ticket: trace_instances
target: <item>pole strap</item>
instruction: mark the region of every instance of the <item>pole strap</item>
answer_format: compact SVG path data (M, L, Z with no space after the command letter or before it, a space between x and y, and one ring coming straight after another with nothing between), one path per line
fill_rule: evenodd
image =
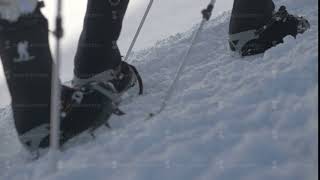
M195 31L193 34L189 48L183 56L180 64L176 74L175 75L174 79L168 90L162 103L159 110L154 113L149 113L148 117L144 120L149 120L159 114L166 108L167 104L172 96L173 96L176 85L178 82L184 70L186 63L191 52L194 46L196 41L198 40L200 33L202 30L205 24L210 18L212 14L216 0L211 0L211 2L207 7L206 9L202 10L202 14L203 16L202 21L199 26Z

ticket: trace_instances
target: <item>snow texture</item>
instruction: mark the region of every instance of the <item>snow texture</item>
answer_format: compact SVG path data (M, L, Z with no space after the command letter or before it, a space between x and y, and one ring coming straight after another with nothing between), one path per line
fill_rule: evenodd
M28 156L19 143L14 128L11 112L9 108L2 110L0 116L0 180L85 180L89 179L100 180L161 180L165 179L186 180L236 180L315 180L318 176L318 51L318 2L314 0L284 0L277 3L287 5L291 13L305 16L311 21L312 29L295 39L291 37L285 38L285 43L269 50L265 54L245 58L241 58L229 51L227 41L228 24L230 13L226 12L207 24L192 52L174 95L164 112L149 121L144 120L148 113L157 111L177 69L181 56L189 45L191 35L196 26L192 30L181 33L159 42L149 49L137 52L131 58L144 78L145 88L145 95L136 98L131 102L124 102L121 108L128 114L122 117L115 116L111 118L112 131L101 127L96 133L96 140L85 140L78 138L68 144L69 148L60 154L58 172L54 174L47 174L48 160L46 156L35 161L28 160Z

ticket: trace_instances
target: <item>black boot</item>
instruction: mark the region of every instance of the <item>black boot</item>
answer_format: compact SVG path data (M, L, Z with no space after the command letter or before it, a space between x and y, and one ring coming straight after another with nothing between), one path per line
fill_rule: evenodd
M243 46L241 50L242 56L254 55L265 52L266 50L279 44L283 42L283 38L289 35L295 37L299 34L303 33L310 28L310 24L306 18L302 17L296 16L289 14L285 6L281 6L277 12L273 15L269 22L256 31L256 38L250 41Z
M121 67L119 67L118 72L112 77L106 77L103 81L103 79L93 77L84 84L73 87L63 87L62 96L61 132L61 143L63 144L70 139L85 131L92 132L97 128L103 125L110 127L108 121L112 114L119 115L125 115L118 107L122 94L124 93L134 86L139 86L140 89L139 94L143 94L142 80L135 67L126 63L122 62ZM103 74L109 74L108 72ZM112 71L112 73L116 71Z
M288 12L285 6L281 6L278 11L274 14L267 24L265 25L257 31L257 33L260 37L262 39L282 42L282 40L285 36L290 35L294 37L296 37L298 33L303 34L306 30L310 29L310 24L306 18L297 16L288 13Z
M117 71L109 70L102 75L109 74L111 71L112 77L105 77L105 79L94 77L86 80L86 82L80 81L85 84L74 86L62 86L61 100L62 106L61 105L60 142L62 146L69 140L78 135L84 132L91 134L95 129L104 126L111 128L108 122L109 118L114 114L120 116L126 114L117 107L121 101L121 96L131 88L135 86L139 86L139 94L143 94L142 80L135 67L124 62L123 62ZM49 134L47 133L47 136L43 137L37 149L46 149L49 145ZM31 131L27 134L33 135L40 129L36 129L37 131ZM40 130L44 132L48 131L41 129Z

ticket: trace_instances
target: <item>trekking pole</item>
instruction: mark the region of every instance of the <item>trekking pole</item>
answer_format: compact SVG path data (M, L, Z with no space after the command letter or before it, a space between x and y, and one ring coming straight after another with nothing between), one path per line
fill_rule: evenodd
M146 120L149 120L155 116L159 114L164 110L167 105L168 102L173 94L175 87L185 67L185 65L193 47L195 43L199 36L199 35L203 28L206 22L209 21L210 18L216 2L216 0L211 0L210 4L208 5L206 9L202 10L203 19L198 28L194 33L192 38L191 40L191 44L185 54L183 55L181 63L176 74L175 75L174 79L166 94L164 99L159 110L158 111L154 113L150 113Z
M51 171L52 172L56 172L57 168L57 156L59 149L59 142L60 121L60 103L61 87L59 79L60 66L61 56L61 52L60 41L63 35L62 18L62 0L58 0L57 3L56 27L55 33L56 39L55 56L56 61L52 63L52 67L51 94L51 103L50 126L50 149L49 164Z
M136 32L132 42L131 43L129 48L123 61L125 61L125 63L128 59L136 42L138 38L142 28L148 15L153 4L154 0L150 0L150 1L147 7L146 11L144 15Z

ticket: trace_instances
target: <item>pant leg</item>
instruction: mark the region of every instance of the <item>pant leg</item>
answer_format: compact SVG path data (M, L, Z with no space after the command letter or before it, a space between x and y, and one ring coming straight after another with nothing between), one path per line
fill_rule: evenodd
M27 132L37 127L42 126L47 128L49 123L50 109L51 74L52 56L49 48L48 35L48 22L40 12L39 8L34 14L22 17L15 23L9 23L0 19L0 54L7 82L12 99L12 107L15 125L20 139ZM32 145L32 137L28 140L21 140L27 145Z
M229 34L233 34L237 33L254 29L257 29L261 27L269 21L275 9L275 4L274 6L273 0L234 0L231 16L229 28Z
M117 45L117 41L119 37L122 26L122 22L129 2L129 0L88 0L87 10L86 13L82 32L80 38L77 51L75 58L75 66L74 73L77 78L87 78L91 77L108 69L111 69L116 67L120 64L121 60L121 55Z

